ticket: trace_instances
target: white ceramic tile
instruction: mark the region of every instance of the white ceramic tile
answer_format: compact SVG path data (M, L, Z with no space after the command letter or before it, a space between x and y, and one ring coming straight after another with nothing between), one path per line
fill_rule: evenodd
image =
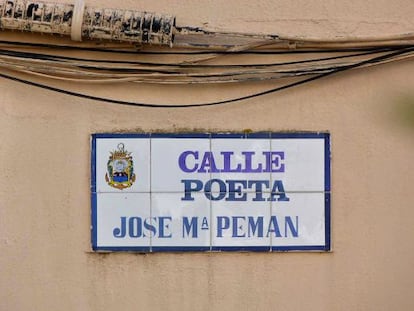
M133 192L150 192L150 140L147 138L97 138L96 143L96 192L112 192L116 193ZM132 183L132 186L122 189L116 188L108 184L107 179L109 178L108 165L108 161L110 160L111 152L117 151L123 147L125 151L131 154L133 165L134 180L130 179Z
M273 152L282 152L284 156L284 172L272 172L272 180L281 180L285 191L324 191L325 187L325 143L323 139L271 139L271 147Z
M199 189L201 185L210 178L210 173L197 172L196 168L202 160L204 153L209 151L210 147L210 143L209 139L185 138L176 139L172 138L152 138L151 147L152 174L151 192L183 192L186 184L188 189ZM182 160L180 166L180 159ZM200 192L198 190L194 192Z
M270 140L268 139L258 139L222 138L214 138L211 143L211 149L214 160L215 166L220 172L212 173L212 179L229 180L270 180L270 173L267 159L271 157ZM255 191L255 184L249 185L252 187L244 187L242 183L239 183L237 187L239 189L244 188L243 191ZM212 191L220 191L216 186ZM264 186L262 190L266 190Z
M241 248L246 247L270 247L270 237L267 236L267 227L269 222L271 205L268 201L253 202L251 199L244 201L226 201L226 197L221 200L212 201L212 248L223 247ZM216 198L221 198L217 192L212 195Z
M97 228L97 247L149 247L150 243L150 233L148 227L145 223L150 224L150 193L98 193L96 202Z
M195 201L190 201L182 200L182 194L176 193L152 193L152 210L151 212L152 218L158 229L157 234L152 237L151 243L152 247L171 247L178 248L199 247L210 247L210 201L202 194L198 193L193 195Z
M117 248L121 250L145 249L158 251L169 250L209 249L218 250L263 250L281 247L292 247L296 249L325 245L325 143L323 139L267 139L215 138L211 140L206 138L145 138L96 138L96 224L96 247L106 249ZM122 190L109 185L106 179L110 154L122 147L132 156L135 178L130 186ZM227 156L230 170L240 167L240 172L225 172ZM285 191L275 195L271 193L272 188ZM214 165L211 159L208 155L213 155ZM211 172L213 166L216 172ZM212 192L206 192L208 187Z
M272 227L275 232L272 232L272 247L285 246L321 246L325 245L325 192L316 193L287 193L289 201L279 202L272 202L272 210L273 222Z

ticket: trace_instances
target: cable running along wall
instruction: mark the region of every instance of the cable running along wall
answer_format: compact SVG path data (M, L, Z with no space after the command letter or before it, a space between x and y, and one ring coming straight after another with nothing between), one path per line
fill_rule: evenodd
M231 103L277 92L345 71L414 58L414 33L366 38L317 39L296 37L285 37L281 35L212 31L192 26L176 26L175 16L135 10L102 8L85 6L84 0L77 0L72 4L22 0L0 0L0 29L66 36L75 41L91 41L82 43L73 43L62 45L0 40L0 77L65 94L107 103L146 107L179 108L219 105ZM153 103L126 100L97 96L98 88L93 89L93 95L81 93L74 90L79 83L101 85L121 83L133 88L138 84L183 85L188 88L194 85L237 84L270 81L276 83L270 88L233 98L183 104ZM81 49L95 54L84 58L63 56L62 51ZM73 85L74 89L56 87L48 83L56 79ZM145 60L152 54L165 56ZM243 58L243 54L256 55L247 60ZM103 45L95 44L94 40L106 41ZM111 57L105 57L102 53L110 53ZM293 58L287 60L286 53ZM39 77L46 80L37 81Z

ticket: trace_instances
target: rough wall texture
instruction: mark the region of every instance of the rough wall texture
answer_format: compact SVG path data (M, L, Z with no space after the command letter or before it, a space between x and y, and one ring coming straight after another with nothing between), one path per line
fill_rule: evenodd
M230 105L197 109L152 109L114 106L53 93L6 80L0 82L0 227L0 310L269 310L414 310L414 270L414 234L412 185L414 181L414 127L404 122L405 108L414 106L414 62L404 61L373 68L349 72L280 93ZM282 131L291 130L330 131L332 140L332 253L268 253L150 254L97 254L90 251L90 134L97 132L155 130L172 131L200 128L213 131L240 130L244 129ZM318 37L384 35L408 32L414 30L414 4L411 0L381 1L229 1L156 1L138 4L134 1L95 1L89 3L105 7L121 6L175 14L182 25L207 25L213 28L240 31L267 32ZM193 87L185 91L172 87L162 90L157 86L147 86L124 96L158 101L189 102L194 100L231 97L241 91L237 88L220 86L212 89ZM117 86L107 90L109 97L123 93L123 87ZM246 85L246 93L258 89L258 85ZM79 86L79 91L90 91L90 86ZM18 40L20 33L8 35Z

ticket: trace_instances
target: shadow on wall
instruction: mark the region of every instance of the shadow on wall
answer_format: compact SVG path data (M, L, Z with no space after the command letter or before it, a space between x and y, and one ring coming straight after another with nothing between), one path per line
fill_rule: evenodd
M399 96L401 97L397 98L395 107L393 110L396 121L405 128L409 129L414 130L414 94L406 94L408 95Z

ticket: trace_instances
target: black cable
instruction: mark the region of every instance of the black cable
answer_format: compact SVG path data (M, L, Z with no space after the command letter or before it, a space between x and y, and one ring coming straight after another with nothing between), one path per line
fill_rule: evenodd
M414 47L404 49L366 60L360 62L355 64L344 66L326 73L320 74L313 77L292 83L283 86L252 94L235 98L219 101L207 103L201 103L182 105L152 104L136 102L132 102L110 99L69 91L18 78L7 75L3 73L0 73L0 77L30 85L64 94L70 95L81 98L95 100L113 104L117 104L137 107L158 108L181 108L202 107L226 104L249 99L277 92L313 81L340 72L366 65L383 61L391 58L395 56L402 55L414 51Z
M114 60L92 59L80 58L76 57L60 56L38 53L16 51L0 49L0 55L25 58L47 60L51 61L70 60L97 63L107 63L124 64L139 65L160 67L161 66L165 67L192 68L229 68L272 67L317 62L363 56L392 51L399 50L402 48L390 47L386 48L378 48L365 52L345 55L311 59L296 61L273 63L249 64L229 64L225 65L203 64L192 64L180 63L176 64L168 63L159 63L135 61L120 61ZM78 66L78 67L91 69L112 71L123 70L131 71L131 68L106 68L90 66Z
M330 49L311 49L289 50L254 50L232 51L225 50L211 51L173 51L169 49L161 51L153 51L155 50L146 51L141 49L133 50L109 49L105 47L99 48L84 47L78 46L49 44L25 42L18 42L14 41L0 40L0 44L21 46L34 47L58 49L90 51L108 53L132 54L137 55L141 54L154 55L193 55L226 54L276 54L274 55L283 54L296 54L319 53L331 53L369 51L376 48L380 48L377 46L354 48ZM397 48L408 48L414 45L402 45Z

